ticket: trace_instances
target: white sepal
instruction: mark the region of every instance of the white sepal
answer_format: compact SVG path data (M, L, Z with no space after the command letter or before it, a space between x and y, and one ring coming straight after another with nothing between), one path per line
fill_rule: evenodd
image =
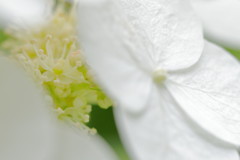
M122 139L131 156L136 160L147 160L145 159L157 160L161 159L166 160L201 160L205 159L214 160L224 160L229 159L234 160L238 160L239 158L236 148L230 145L219 142L216 138L211 136L202 130L196 125L181 111L179 106L164 87L159 88L157 87L152 91L151 98L148 102L148 110L143 113L134 116L121 109L121 107L115 107L115 116Z
M184 111L203 128L215 136L221 139L237 146L240 146L240 75L240 63L229 53L217 46L206 41L204 51L202 57L196 65L184 71L173 74L169 77L170 80L166 84L166 86Z

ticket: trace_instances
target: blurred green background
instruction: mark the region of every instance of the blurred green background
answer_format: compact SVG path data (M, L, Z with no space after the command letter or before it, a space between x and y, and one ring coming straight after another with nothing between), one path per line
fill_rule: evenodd
M3 29L0 28L0 44L5 40L8 38L6 34L5 35Z
M115 123L114 117L113 114L113 109L112 107L106 110L100 109L100 107L95 106L93 107L93 111L91 114L91 120L89 124L90 127L92 127L96 128L98 132L111 146L117 155L119 156L120 160L130 160L130 159L127 154L126 151L123 146L119 137Z

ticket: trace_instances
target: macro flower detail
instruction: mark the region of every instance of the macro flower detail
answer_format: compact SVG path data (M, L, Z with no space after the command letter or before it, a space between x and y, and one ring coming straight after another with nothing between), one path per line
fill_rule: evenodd
M102 87L118 98L113 100L118 104L131 110L138 110L144 107L151 89L152 73L159 69L170 73L172 71L187 68L195 63L199 58L201 54L203 44L201 28L198 21L194 19L192 12L180 8L176 12L180 15L177 17L172 16L171 11L167 9L177 2L167 3L166 1L166 6L159 5L160 3L153 1L148 5L155 9L148 15L148 9L136 2L127 2L123 4L125 9L132 9L127 18L134 20L134 25L130 25L124 14L124 12L118 9L118 5L114 4L119 2L113 2L105 1L96 6L83 1L78 3L81 8L79 10L79 38L84 39L80 43L83 47L85 55L84 56L89 65L96 73L95 77L99 83L103 83ZM141 21L134 15L138 13L142 15ZM128 84L124 82L120 77L127 77ZM153 15L159 15L160 19L152 18ZM140 94L141 98L135 95L135 91ZM161 24L160 21L166 19L169 20ZM189 7L184 2L182 7ZM140 7L132 8L132 4ZM92 18L85 17L84 15L90 15ZM98 49L101 50L101 53L96 53ZM177 23L182 21L188 21L185 23ZM115 82L106 84L107 88L104 84L108 82ZM121 37L120 43L117 37ZM107 40L112 43L106 43ZM137 56L133 55L138 52ZM185 15L188 19L184 19ZM94 28L95 25L99 29ZM185 59L181 58L185 55ZM114 88L118 85L118 89ZM94 13L94 6L96 8ZM99 41L103 39L106 41ZM161 10L160 14L158 10ZM91 47L93 45L96 47Z
M159 0L119 0L114 2L109 0L101 1L96 0L89 3L83 0L79 5L79 36L84 55L89 66L95 73L96 80L116 104L115 114L119 129L126 146L131 151L133 159L142 160L150 159L155 160L161 159L168 160L172 159L193 160L213 159L224 160L228 159L235 160L239 159L238 149L240 145L240 100L240 67L239 62L222 49L203 39L201 25L195 15L188 1L176 0L171 1Z
M78 127L88 130L88 129L86 125L89 121L93 103L94 104L98 104L101 108L105 109L109 108L112 104L111 100L109 99L93 81L90 71L87 69L79 47L76 35L75 23L75 12L74 8L67 10L65 9L63 4L60 4L56 10L50 20L35 29L25 31L19 30L9 30L8 33L13 38L4 42L3 46L10 51L10 56L16 59L20 62L29 73L45 90L51 99L53 107L58 114L60 119L64 119L69 121ZM89 131L94 133L95 129L89 130Z

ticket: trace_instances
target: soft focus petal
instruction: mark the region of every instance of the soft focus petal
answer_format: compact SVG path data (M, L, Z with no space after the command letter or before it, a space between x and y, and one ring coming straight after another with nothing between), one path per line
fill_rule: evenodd
M196 65L189 69L172 75L166 85L176 100L184 111L203 128L222 140L229 142L238 146L240 146L240 83L240 67L239 62L228 53L222 49L210 43L206 42L204 52L200 60Z
M118 11L113 2L108 0L94 0L90 1L86 0L87 1L80 1L79 6L79 17L80 25L79 23L80 40L87 63L93 71L93 77L95 77L97 81L114 101L117 104L126 108L130 111L139 111L145 106L151 87L151 78L148 78L147 73L143 70L139 69L139 66L132 55L131 55L121 39L125 32L122 25L119 25L115 16L121 16ZM147 66L149 64L148 59L144 58Z
M16 25L22 27L30 27L30 26L38 24L44 21L44 20L50 13L52 5L50 2L54 2L51 0L0 0L0 25Z
M88 137L78 130L74 131L73 128L67 127L59 122L53 113L48 103L46 103L39 90L35 85L17 65L5 58L0 58L0 111L0 158L2 160L65 160L80 160L78 159L94 160L98 159L103 160L114 160L115 158L111 151L99 137Z
M203 23L204 28L206 35L207 38L224 46L229 48L236 49L240 49L240 1L238 0L191 0L194 8L198 16L199 16Z
M50 110L44 102L42 97L32 81L26 76L23 71L18 69L19 66L17 66L5 58L0 58L0 76L1 74L0 83L0 124L1 128L0 137L0 159L7 159L12 160L16 159L23 160L41 160L46 159L47 154L52 152L53 147L54 131L56 129L54 121L50 117Z
M99 136L95 135L93 136L87 135L83 133L79 130L78 129L74 130L70 127L65 125L60 125L57 132L58 136L55 140L55 144L54 159L52 158L48 160L117 160L116 156L114 154L107 144Z
M148 110L141 114L134 116L126 112L119 107L115 111L115 115L122 139L130 154L135 160L240 160L237 151L232 147L219 143L212 138L196 128L189 120L179 109L179 107L165 89L166 88L161 87L159 93L156 89L152 93L151 98L148 103Z

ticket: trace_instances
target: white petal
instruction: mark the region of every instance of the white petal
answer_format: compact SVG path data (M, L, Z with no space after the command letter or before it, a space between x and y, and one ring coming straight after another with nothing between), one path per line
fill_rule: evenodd
M41 23L50 13L50 12L52 5L48 2L53 2L50 0L0 0L0 25L17 25L21 27L28 27Z
M60 125L57 132L58 136L55 140L55 145L54 158L48 159L51 160L117 160L116 156L114 154L107 144L100 137L96 135L92 136L82 133L81 131L77 129L73 130L74 129L70 127L65 125Z
M84 51L84 57L90 67L94 72L94 76L100 85L117 104L124 107L128 110L133 112L142 110L146 103L151 87L151 79L143 68L142 71L137 63L129 53L127 49L124 45L118 37L122 34L114 31L115 27L124 27L113 21L117 17L114 17L115 13L115 7L111 2L99 0L95 0L93 1L79 2L79 17L80 25L79 23L80 40L82 47ZM146 65L149 65L146 58Z
M224 46L229 48L236 49L240 49L240 1L238 0L191 0L194 8L196 11L197 15L201 18L207 38Z
M186 68L194 64L199 58L202 52L203 46L202 28L199 22L193 13L192 9L188 1L189 0L174 0L170 1L162 0L120 0L121 7L125 12L128 21L133 29L133 33L136 34L136 40L141 41L141 45L147 48L147 51L146 51L139 47L135 40L131 41L131 45L138 49L133 54L138 57L140 51L142 52L151 58L154 68L155 69L159 68L163 68L167 70L176 70ZM142 65L146 65L144 62Z
M170 2L163 0L134 0L130 1L126 0L120 0L112 2L109 0L93 0L91 1L80 2L79 15L80 27L79 27L81 43L87 54L93 54L89 47L95 48L96 54L109 57L115 57L119 54L130 57L134 61L138 62L140 66L145 67L152 70L161 67L168 70L174 70L188 67L195 63L200 57L203 47L203 42L201 26L192 11L188 1L184 0L175 0ZM91 62L91 59L87 59Z
M115 111L115 115L119 130L124 143L133 159L140 160L204 160L240 160L237 151L234 147L225 145L216 141L196 128L179 109L179 107L165 89L162 87L159 92L153 89L151 97L148 103L148 109L144 113L134 116L126 112L119 107Z
M65 126L58 121L57 120L56 115L50 112L53 112L40 93L39 89L35 85L18 66L9 60L5 58L0 57L0 120L0 159L3 160L66 160L80 160L78 159L94 160L98 159L103 160L114 160L115 158L111 151L99 137L88 137L80 132L75 131L71 128Z
M26 76L23 71L18 68L15 64L5 58L0 58L0 76L1 74L0 83L0 124L1 128L0 137L0 159L7 159L12 160L16 159L23 160L42 160L46 158L45 156L52 152L53 146L52 141L54 137L55 123L51 120L50 111L44 102L42 97L32 81Z
M228 53L222 49L210 43L206 43L204 52L201 58L197 64L187 70L171 75L167 84L168 88L183 110L205 130L222 140L238 146L240 145L240 84L240 67L239 62Z

